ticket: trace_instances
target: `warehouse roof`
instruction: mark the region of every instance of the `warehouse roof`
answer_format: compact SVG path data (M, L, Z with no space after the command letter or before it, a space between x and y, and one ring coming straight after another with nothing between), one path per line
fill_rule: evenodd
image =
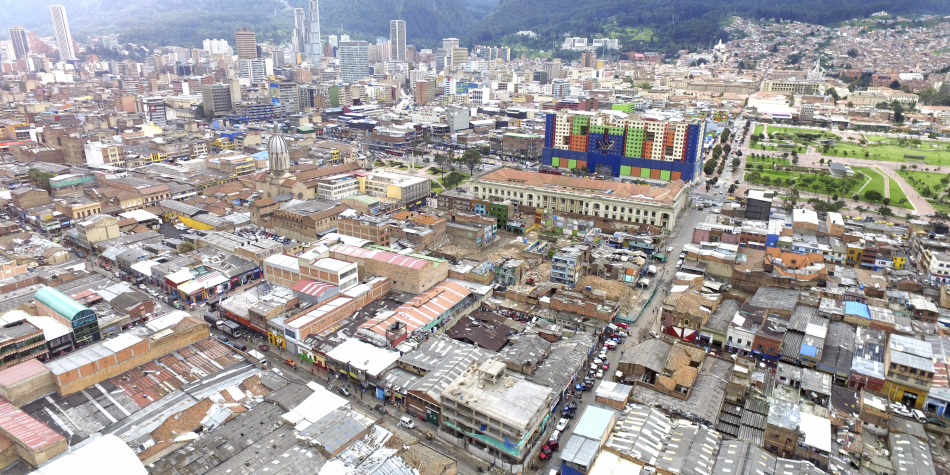
M54 311L58 314L71 321L79 317L84 312L88 313L92 311L80 304L68 296L56 289L51 287L45 287L38 290L34 297L35 300L42 303Z

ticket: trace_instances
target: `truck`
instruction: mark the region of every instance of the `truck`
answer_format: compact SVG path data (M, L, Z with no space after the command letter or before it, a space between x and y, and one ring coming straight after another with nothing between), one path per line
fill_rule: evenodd
M209 323L212 327L220 328L223 323L222 320L211 313L206 312L204 315L204 320Z
M226 319L220 327L221 330L233 337L237 338L241 336L241 328L239 324L235 322Z
M253 349L246 352L251 357L257 360L261 365L266 367L268 364L265 355L258 351Z

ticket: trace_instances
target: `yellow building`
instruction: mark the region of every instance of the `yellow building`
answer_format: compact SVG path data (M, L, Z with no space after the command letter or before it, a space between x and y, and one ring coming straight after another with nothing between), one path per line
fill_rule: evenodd
M935 365L933 359L933 349L930 343L912 338L892 333L884 360L886 374L883 392L891 400L916 409L922 409L933 382L935 371Z
M847 264L855 267L859 266L863 256L864 249L859 244L855 243L850 243L846 246L848 246L846 261Z
M894 269L901 270L905 268L906 262L906 256L900 252L896 252L893 256L893 261Z

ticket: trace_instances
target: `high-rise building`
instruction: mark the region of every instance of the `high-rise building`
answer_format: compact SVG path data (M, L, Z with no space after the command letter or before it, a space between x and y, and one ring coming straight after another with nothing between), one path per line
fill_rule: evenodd
M239 59L239 77L249 79L251 84L257 84L263 82L266 78L266 65L264 60L259 58L255 58L251 59Z
M217 116L232 111L232 106L231 90L227 85L221 84L203 84L202 88L203 106L205 114L209 116Z
M320 64L322 55L322 46L320 32L319 0L309 0L309 16L307 36L307 57L312 64L316 65Z
M458 38L444 38L443 40L443 44L442 48L447 52L451 54L452 48L457 47L461 44Z
M586 167L600 176L624 177L657 181L688 181L701 178L703 137L705 132L705 120L657 120L632 113L621 119L614 113L597 112L593 114L564 109L546 116L544 146L541 163L546 166L569 169Z
M468 48L454 46L451 51L451 68L456 69L461 68L468 60Z
M345 82L350 83L357 83L359 80L368 75L368 43L365 41L341 41L339 45L340 69L340 79Z
M9 29L10 39L13 47L15 58L20 59L26 58L29 52L29 45L26 32L22 27L15 26Z
M163 126L167 125L166 107L164 102L164 98L160 97L150 97L142 99L142 108L145 114L147 120L148 120L156 125Z
M71 34L66 14L65 7L61 5L50 5L50 10L52 18L55 36L61 60L76 60L76 55L75 48Z
M404 20L390 20L390 53L389 57L391 60L406 61L406 24Z
M597 63L597 57L596 52L592 51L585 51L581 53L580 64L581 68L592 68L596 69Z
M307 32L306 13L303 8L294 8L294 26L292 42L295 59L298 52L301 56L305 55L305 46L307 43ZM295 60L293 64L297 64Z
M242 29L235 32L235 49L239 59L251 59L258 58L258 51L256 41L256 35L254 31Z

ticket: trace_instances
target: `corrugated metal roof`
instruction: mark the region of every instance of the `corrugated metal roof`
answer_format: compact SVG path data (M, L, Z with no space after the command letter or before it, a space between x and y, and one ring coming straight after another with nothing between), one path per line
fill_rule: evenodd
M6 399L0 398L0 429L17 443L34 451L39 451L65 439L64 437L18 408Z

